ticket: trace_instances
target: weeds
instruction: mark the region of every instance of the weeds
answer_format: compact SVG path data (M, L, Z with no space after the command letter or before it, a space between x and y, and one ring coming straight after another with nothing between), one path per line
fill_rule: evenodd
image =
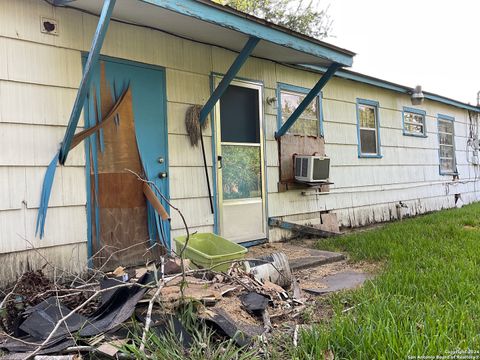
M380 229L353 234L335 239L319 241L317 248L347 252L354 261L381 261L385 263L384 271L358 291L335 294L328 299L334 310L334 317L328 322L301 333L299 346L292 354L292 359L323 359L326 349L332 349L336 359L395 359L424 356L447 356L456 350L480 351L480 250L480 231L472 231L464 226L478 226L480 222L480 203L462 208L444 211L390 224ZM345 309L353 306L350 311L343 313Z
M233 339L224 340L220 338L200 320L195 315L195 303L187 303L183 308L179 310L177 317L192 337L191 346L188 348L184 348L182 339L175 333L173 322L169 322L167 331L163 334L158 333L153 330L149 332L145 346L145 351L141 351L140 347L142 340L141 335L141 331L135 331L132 335L132 343L124 346L121 350L124 353L132 356L136 359L156 359L161 360L165 359L174 360L253 360L260 359L257 355L257 351L252 348L244 347L238 347Z

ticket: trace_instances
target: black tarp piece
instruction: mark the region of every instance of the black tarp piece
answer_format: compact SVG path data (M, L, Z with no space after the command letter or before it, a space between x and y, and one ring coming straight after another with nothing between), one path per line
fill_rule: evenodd
M263 334L264 329L262 327L242 324L232 319L224 309L219 308L217 309L213 309L214 315L213 317L206 318L205 320L207 324L216 330L219 331L234 340L237 345L242 347L250 344L253 337L259 336Z
M88 337L116 330L133 315L136 305L143 297L147 289L132 283L130 287L119 287L103 293L102 303L92 316L86 317L76 313L70 316L58 329L52 339L38 354L49 354L56 353L76 344L70 334ZM5 349L12 353L27 352L33 351L49 336L60 319L69 314L72 310L58 303L56 297L51 297L39 304L26 310L23 314L27 318L20 324L20 329L29 335L18 340L9 340L0 344L0 349ZM100 286L103 290L124 283L116 279L105 279ZM148 273L138 280L138 284L145 285L153 280L153 275ZM33 345L28 344L24 342L33 343Z
M255 292L250 292L240 296L239 299L241 300L242 304L246 309L248 311L257 315L259 315L267 308L269 301L267 297L262 295Z
M20 325L20 329L34 338L42 340L46 339L60 319L69 314L71 310L60 304L55 297L51 297L28 310L23 313L28 315L25 321ZM73 314L59 327L54 336L54 338L62 337L78 330L87 323L88 319L80 314Z
M115 330L124 322L132 316L135 310L136 305L143 297L147 289L134 284L130 287L120 287L112 290L113 292L108 291L103 294L108 294L107 298L91 317L89 323L79 331L79 336L94 336L98 334ZM154 280L153 274L147 273L138 280L137 284L146 285ZM103 289L116 286L123 283L117 279L113 281L106 280L102 283Z
M23 337L21 341L12 339L8 339L5 343L0 343L0 348L8 351L11 353L24 353L24 358L28 352L33 352L40 345L41 341L32 337ZM54 354L66 349L67 348L75 345L75 341L71 339L59 338L53 340L37 353L40 355ZM30 343L32 344L27 344L26 342Z
M121 306L112 306L98 317L95 321L90 322L89 324L79 331L79 335L84 337L93 336L105 332L116 330L120 325L131 317L135 309L136 305L143 297L147 289L141 289L141 290L131 293L126 296L122 297L118 304ZM116 305L114 302L112 305Z
M152 320L151 331L156 333L160 337L166 336L170 332L174 334L175 338L182 342L183 349L189 349L193 341L193 339L191 335L179 320L179 319L174 316L170 315L162 315L152 314ZM143 315L139 314L139 311L137 311L136 316L141 323L145 323L145 319Z

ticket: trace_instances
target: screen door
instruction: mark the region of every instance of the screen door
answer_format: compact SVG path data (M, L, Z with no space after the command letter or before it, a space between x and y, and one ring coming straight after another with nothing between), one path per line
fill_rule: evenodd
M266 238L266 224L264 184L264 168L262 120L262 87L257 84L238 82L232 82L218 103L216 110L217 177L218 225L220 235L232 241L242 242Z

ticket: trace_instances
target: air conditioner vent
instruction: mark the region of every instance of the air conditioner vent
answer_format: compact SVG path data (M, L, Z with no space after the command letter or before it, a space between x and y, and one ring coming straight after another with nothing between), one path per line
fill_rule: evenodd
M318 182L328 182L329 177L330 159L326 157L321 156L301 155L297 155L294 160L295 170L294 168L295 177L296 181L303 182L311 183Z

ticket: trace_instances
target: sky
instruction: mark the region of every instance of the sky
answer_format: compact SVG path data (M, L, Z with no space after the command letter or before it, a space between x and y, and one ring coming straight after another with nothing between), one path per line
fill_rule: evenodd
M355 52L354 63L352 70L410 87L421 85L423 90L472 104L477 103L477 93L480 89L480 1L476 0L361 0L317 0L321 8L330 5L329 13L333 20L333 36L323 40Z

